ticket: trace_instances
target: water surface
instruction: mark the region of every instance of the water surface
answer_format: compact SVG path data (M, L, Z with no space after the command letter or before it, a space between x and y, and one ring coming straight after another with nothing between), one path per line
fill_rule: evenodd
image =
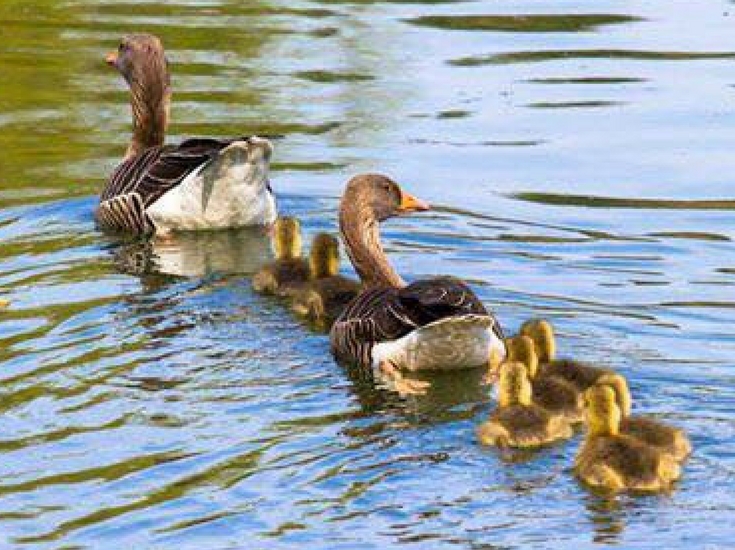
M0 546L10 548L538 548L609 546L648 548L731 546L735 485L733 442L735 275L732 167L735 40L732 3L721 1L524 1L307 1L53 2L3 2L0 11L0 298L11 301L0 317ZM96 192L124 151L129 127L126 89L102 60L125 31L159 33L167 47L173 70L174 102L171 142L193 134L219 136L259 133L278 135L273 178L282 211L301 217L307 233L335 229L337 199L348 176L365 170L386 172L436 208L428 214L391 221L383 228L386 248L405 279L449 272L467 279L512 333L529 316L546 316L557 325L562 352L613 367L629 377L638 409L687 428L696 449L675 492L658 497L601 499L578 486L569 471L579 440L513 459L475 445L473 431L492 407L491 393L477 385L478 373L436 378L430 396L403 401L380 392L331 360L326 337L291 318L281 303L252 294L248 277L271 255L265 235L249 230L181 237L152 251L143 243L121 241L96 232L91 219Z

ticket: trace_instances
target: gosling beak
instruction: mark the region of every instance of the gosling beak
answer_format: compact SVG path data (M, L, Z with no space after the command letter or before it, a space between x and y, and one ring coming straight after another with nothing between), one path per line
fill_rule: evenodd
M430 209L429 204L403 191L401 191L400 203L398 207L398 212L403 213L408 213L418 211L426 211Z
M105 62L109 65L114 67L117 65L118 57L118 53L115 51L111 51L113 52L108 53L105 58Z

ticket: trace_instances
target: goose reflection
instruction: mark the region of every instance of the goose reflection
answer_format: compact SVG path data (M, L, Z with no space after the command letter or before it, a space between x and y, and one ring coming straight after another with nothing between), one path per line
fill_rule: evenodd
M483 383L484 375L483 369L468 369L451 373L441 372L422 373L421 380L431 381L431 386L426 394L402 397L395 393L376 385L373 379L358 367L343 365L341 367L351 382L352 391L360 405L363 414L368 415L389 413L402 419L410 425L442 424L450 422L467 420L475 418L491 399L488 386ZM411 378L415 373L407 373Z
M214 274L252 274L271 258L270 240L261 228L245 228L234 230L211 232L197 232L177 233L164 240L160 239L137 241L122 245L114 253L116 264L123 272L139 276L158 274L186 277L202 277Z

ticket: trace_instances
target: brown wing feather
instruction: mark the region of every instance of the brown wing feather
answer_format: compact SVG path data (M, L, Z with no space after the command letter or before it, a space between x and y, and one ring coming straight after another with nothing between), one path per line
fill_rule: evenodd
M100 227L112 230L139 233L147 233L153 231L153 225L145 212L146 209L168 191L181 184L187 176L217 156L222 149L241 138L226 140L220 140L201 138L192 138L176 146L153 147L132 158L124 160L113 172L107 182L100 196L100 203L95 213L95 217Z
M448 277L419 280L403 288L389 288L369 289L363 292L349 304L333 325L330 334L332 352L338 360L369 367L371 361L371 349L375 343L395 340L422 326L444 318L472 314L489 315L488 311L468 286L460 280ZM502 332L496 321L495 327L502 338Z

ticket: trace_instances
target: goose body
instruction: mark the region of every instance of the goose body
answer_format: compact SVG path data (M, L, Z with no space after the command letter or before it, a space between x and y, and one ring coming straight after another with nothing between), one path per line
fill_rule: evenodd
M494 322L492 318L484 314L468 314L446 317L416 328L405 335L395 340L374 343L371 353L373 367L377 367L381 362L388 361L402 370L412 371L427 370L448 370L477 367L487 364L489 360L489 352L495 343Z
M359 365L375 367L383 360L392 361L400 370L444 370L476 367L487 364L491 349L497 349L504 357L504 351L499 340L497 323L466 285L459 280L448 277L438 277L415 282L401 288L377 288L364 291L348 306L332 327L331 338L333 352L339 360Z
M500 361L506 356L500 327L494 317L464 282L452 277L437 277L405 284L389 264L380 244L378 222L395 215L429 208L426 204L402 191L395 182L383 176L369 174L355 177L349 182L342 199L340 210L340 228L349 256L365 288L344 310L332 327L330 335L332 352L338 360L400 378L400 371L443 370L462 369L486 365L491 358Z
M165 234L171 231L217 229L272 224L276 217L276 203L267 177L273 146L265 139L253 137L222 140L199 138L188 139L178 145L163 145L167 125L171 91L167 64L160 41L152 35L133 35L124 38L118 51L108 55L107 62L118 69L130 86L133 117L133 138L124 159L109 178L101 194L95 217L99 227L107 230L140 234Z
M271 147L268 141L257 138L234 140L190 139L177 146L153 147L134 157L127 159L114 171L101 195L95 216L99 226L108 230L140 234L165 233L176 230L192 230L217 229L270 224L274 222L277 213L275 200L269 186L267 176Z

